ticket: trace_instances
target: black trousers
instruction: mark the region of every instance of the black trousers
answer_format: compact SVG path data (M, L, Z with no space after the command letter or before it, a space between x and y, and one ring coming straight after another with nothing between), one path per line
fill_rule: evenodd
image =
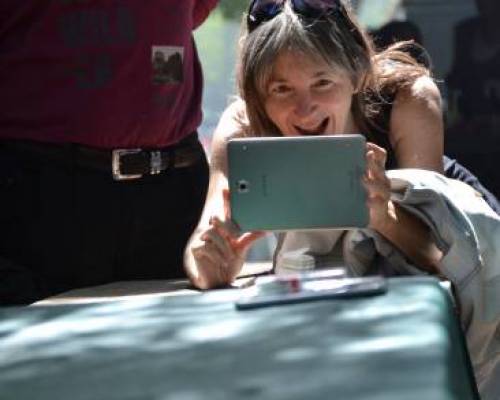
M169 169L160 174L130 181L114 181L110 173L69 165L63 165L34 157L22 157L0 146L0 305L25 304L71 289L108 283L114 281L180 278L185 276L183 269L183 250L190 235L197 224L204 204L208 183L208 165L205 155L193 166Z

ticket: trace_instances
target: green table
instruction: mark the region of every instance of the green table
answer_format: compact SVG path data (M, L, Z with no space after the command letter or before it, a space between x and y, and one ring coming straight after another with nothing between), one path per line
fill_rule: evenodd
M390 280L388 293L380 296L345 300L328 300L242 311L235 310L234 301L242 294L237 290L220 290L204 294L140 299L83 305L13 308L0 310L0 400L78 400L97 399L110 400L287 399L305 399L456 400L477 398L467 356L449 297L436 280L429 278L395 278Z

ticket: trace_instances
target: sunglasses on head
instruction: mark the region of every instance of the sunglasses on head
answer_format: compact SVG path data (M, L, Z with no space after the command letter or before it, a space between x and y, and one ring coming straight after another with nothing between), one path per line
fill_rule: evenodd
M309 18L316 18L326 14L330 14L339 10L341 6L340 0L252 0L247 16L247 21L248 31L251 32L261 24L272 19L276 16L283 10L284 6L287 1L291 4L292 8L296 13Z

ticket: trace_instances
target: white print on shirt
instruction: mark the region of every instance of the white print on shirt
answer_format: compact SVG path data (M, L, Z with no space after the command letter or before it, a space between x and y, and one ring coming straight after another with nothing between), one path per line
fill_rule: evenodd
M183 70L184 48L182 47L166 46L152 46L152 72L153 70L152 79L154 84L178 84L183 82Z

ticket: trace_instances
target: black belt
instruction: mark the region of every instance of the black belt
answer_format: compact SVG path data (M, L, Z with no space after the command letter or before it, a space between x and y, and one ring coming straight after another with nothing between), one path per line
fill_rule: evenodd
M110 172L115 180L128 180L141 178L145 175L156 175L171 168L182 168L194 165L203 158L204 152L195 131L177 144L159 149L123 149L105 150L74 144L51 144L32 141L18 140L12 140L2 141L2 145L6 148L11 149L23 155L29 155L38 157L44 160L49 160L103 171Z

